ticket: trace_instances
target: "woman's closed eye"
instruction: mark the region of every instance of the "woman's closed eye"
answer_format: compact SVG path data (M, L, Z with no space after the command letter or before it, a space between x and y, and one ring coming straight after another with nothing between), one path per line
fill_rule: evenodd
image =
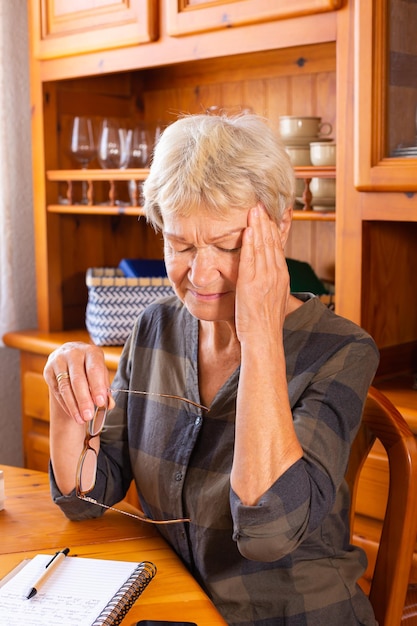
M222 246L216 246L216 249L222 252L229 253L235 253L240 252L241 248L241 246L233 247L234 248L229 248Z

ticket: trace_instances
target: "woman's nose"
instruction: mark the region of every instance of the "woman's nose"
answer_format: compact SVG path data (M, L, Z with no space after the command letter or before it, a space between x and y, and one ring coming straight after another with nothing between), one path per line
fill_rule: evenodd
M205 248L201 249L198 249L193 256L190 266L188 277L192 284L197 287L203 287L209 285L217 279L219 274L215 260L215 256L209 248Z

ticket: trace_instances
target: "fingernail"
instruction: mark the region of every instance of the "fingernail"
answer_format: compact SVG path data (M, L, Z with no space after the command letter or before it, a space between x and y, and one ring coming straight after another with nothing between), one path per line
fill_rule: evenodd
M83 418L85 421L89 421L92 420L93 416L93 412L91 410L87 409L88 410L83 411Z
M103 396L99 395L98 397L97 395L96 402L97 406L98 406L102 407L106 405L106 400Z

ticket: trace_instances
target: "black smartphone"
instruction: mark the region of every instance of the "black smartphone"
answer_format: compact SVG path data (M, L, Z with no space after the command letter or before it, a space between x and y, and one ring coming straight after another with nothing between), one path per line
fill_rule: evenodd
M158 620L141 620L136 623L136 626L198 626L195 622L176 621Z

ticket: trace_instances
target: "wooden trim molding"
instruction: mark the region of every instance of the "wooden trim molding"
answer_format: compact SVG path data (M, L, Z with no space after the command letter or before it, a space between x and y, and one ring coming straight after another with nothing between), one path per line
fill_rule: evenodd
M167 18L167 31L170 36L180 36L209 31L219 30L257 23L297 17L339 9L343 5L343 0L284 0L238 0L227 2L216 0L165 0L165 7Z

